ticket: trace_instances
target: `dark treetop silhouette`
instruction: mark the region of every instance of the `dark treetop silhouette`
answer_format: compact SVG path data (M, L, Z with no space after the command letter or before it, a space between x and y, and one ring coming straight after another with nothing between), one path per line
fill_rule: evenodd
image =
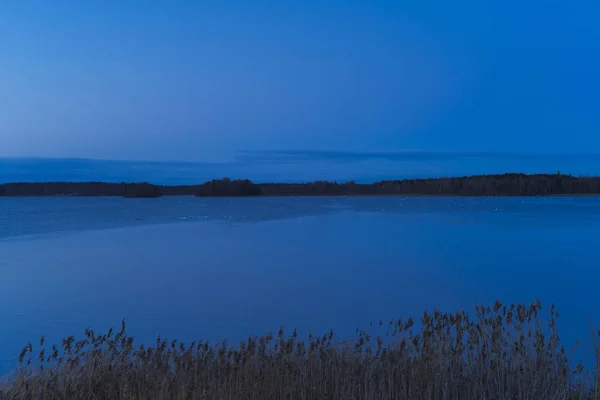
M59 195L82 196L118 196L132 198L150 198L164 196L182 195L234 197L243 196L269 196L370 195L402 195L509 196L572 195L600 195L600 177L579 177L561 174L539 174L529 175L516 173L493 175L483 175L449 178L412 179L381 181L369 184L358 184L353 181L341 183L322 181L303 183L254 183L248 180L231 180L227 178L209 181L199 185L177 186L161 186L148 183L65 182L15 183L0 184L0 196L54 196Z

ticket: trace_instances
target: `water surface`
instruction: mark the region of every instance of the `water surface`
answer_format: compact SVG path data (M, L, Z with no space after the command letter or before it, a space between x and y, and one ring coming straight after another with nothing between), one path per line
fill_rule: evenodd
M44 335L54 342L67 335L82 333L87 326L103 331L127 318L130 333L142 341L152 341L159 335L190 341L198 338L239 340L251 333L262 334L284 326L321 334L330 328L342 337L369 325L369 321L418 314L428 307L451 311L498 299L509 302L554 301L561 312L561 330L566 340L588 339L590 321L599 322L597 283L600 279L598 252L600 245L600 197L499 198L415 197L328 197L221 199L176 198L142 199L53 197L49 198L0 198L0 322L2 329L0 352L3 368L13 364L21 346Z

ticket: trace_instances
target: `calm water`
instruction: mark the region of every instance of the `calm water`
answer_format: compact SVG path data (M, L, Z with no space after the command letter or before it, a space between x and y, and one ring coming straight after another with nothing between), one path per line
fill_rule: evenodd
M21 347L45 334L54 343L64 336L82 333L86 326L105 331L127 317L130 332L140 341L152 341L159 335L189 341L200 338L239 340L251 333L261 334L278 329L280 325L321 334L330 328L339 336L352 334L357 327L366 328L370 321L419 314L427 307L453 311L498 299L509 302L555 301L561 314L561 331L565 340L588 339L591 322L600 323L600 290L600 197L508 198L363 197L343 198L326 197L227 199L172 198L150 199L84 198L57 197L53 198L0 198L0 357L3 369L12 365Z

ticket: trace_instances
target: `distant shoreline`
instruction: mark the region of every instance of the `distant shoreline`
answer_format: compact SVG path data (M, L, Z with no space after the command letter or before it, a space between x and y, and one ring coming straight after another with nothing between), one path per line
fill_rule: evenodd
M113 196L131 198L155 198L165 196L232 197L271 196L459 196L600 196L600 177L579 177L562 174L537 174L507 173L503 174L440 178L392 180L363 184L352 181L343 183L324 181L301 183L254 183L249 180L216 179L196 185L156 185L145 182L139 183L79 182L23 182L0 184L0 196L22 197L43 196Z

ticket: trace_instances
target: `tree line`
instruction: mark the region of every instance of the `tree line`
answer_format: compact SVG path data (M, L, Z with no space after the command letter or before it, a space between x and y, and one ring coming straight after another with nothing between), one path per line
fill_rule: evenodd
M57 196L61 195L78 196L115 196L131 198L144 197L160 197L163 193L159 186L148 183L118 183L96 182L24 182L20 183L8 183L0 185L0 196Z
M264 183L258 184L248 180L215 179L199 185L173 186L163 186L146 183L69 182L10 183L0 184L0 196L55 196L59 195L82 196L116 196L132 198L150 198L163 196L190 195L203 197L280 196L354 195L420 195L497 196L587 195L600 194L600 177L575 176L562 174L539 174L505 173L507 174L482 175L448 178L410 179L381 181L369 184L360 184L353 181L343 182L318 181L306 183Z

